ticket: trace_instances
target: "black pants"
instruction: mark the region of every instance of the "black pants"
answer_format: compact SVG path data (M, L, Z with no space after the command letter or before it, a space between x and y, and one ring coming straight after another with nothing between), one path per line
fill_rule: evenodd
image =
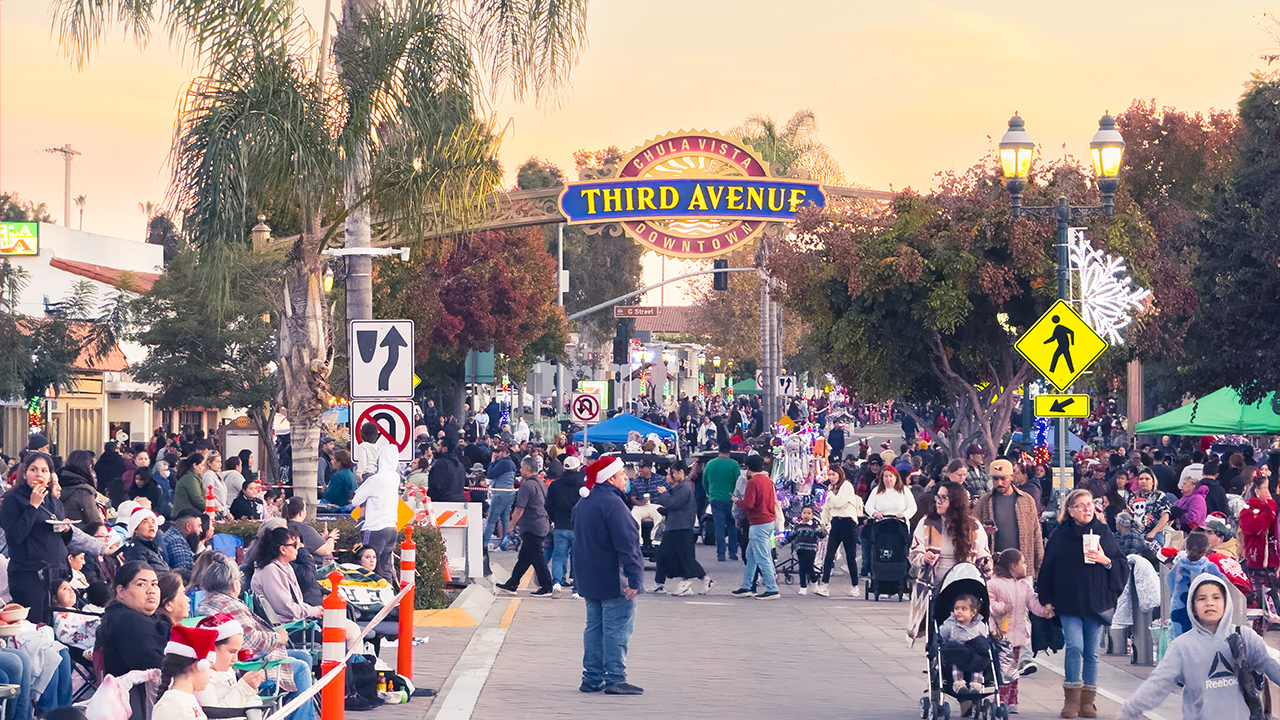
M50 601L50 578L55 576L59 581L62 577L59 570L25 571L9 568L8 573L9 589L13 602L30 608L29 615L30 622L52 624L52 615ZM69 572L65 574L69 577Z
M832 517L831 528L828 538L827 547L823 565L822 578L823 584L828 583L837 551L840 545L844 545L845 552L851 583L857 585L858 581L857 568L857 530L855 521L851 518L845 517Z
M808 587L809 582L818 580L815 572L816 550L798 549L795 552L799 565L800 584L802 588Z
M696 545L697 535L693 529L683 529L681 530L667 530L663 536L656 560L655 583L662 584L667 577L687 579L704 578L706 574L696 558Z
M516 564L507 583L508 588L515 589L523 576L531 566L534 570L540 589L550 591L552 584L552 580L548 565L543 553L543 543L546 536L540 536L529 533L521 533L521 543Z

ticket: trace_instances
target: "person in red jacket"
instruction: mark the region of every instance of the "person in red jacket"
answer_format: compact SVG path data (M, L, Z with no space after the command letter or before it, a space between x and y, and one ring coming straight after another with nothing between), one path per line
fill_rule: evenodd
M731 593L736 596L771 600L779 597L770 541L775 527L775 509L777 500L772 480L763 471L763 458L756 454L746 457L746 467L751 476L748 480L742 498L735 499L735 503L745 511L749 528L749 535L742 586ZM751 589L757 570L764 584L765 592L758 595Z
M1268 489L1270 470L1264 464L1257 471L1250 486L1246 490L1247 505L1241 512L1239 520L1240 531L1239 540L1242 547L1242 559L1255 587L1265 592L1273 587L1276 568L1280 566L1280 545L1277 541L1277 506Z

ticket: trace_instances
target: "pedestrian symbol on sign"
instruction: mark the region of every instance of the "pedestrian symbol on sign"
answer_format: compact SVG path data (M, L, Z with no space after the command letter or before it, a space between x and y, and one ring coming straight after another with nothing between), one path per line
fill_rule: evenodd
M1046 340L1045 344L1054 343L1058 344L1053 354L1050 366L1050 373L1054 372L1060 358L1065 361L1068 371L1075 372L1071 357L1070 348L1074 341L1074 332L1069 328L1061 324L1060 315L1053 315L1051 319L1055 326L1050 339Z

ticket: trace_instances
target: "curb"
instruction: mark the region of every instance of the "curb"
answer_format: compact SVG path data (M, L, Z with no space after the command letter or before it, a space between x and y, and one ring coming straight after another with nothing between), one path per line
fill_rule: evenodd
M494 600L494 592L485 584L469 584L451 604L449 608L432 610L416 610L414 616L414 627L477 627L485 616Z

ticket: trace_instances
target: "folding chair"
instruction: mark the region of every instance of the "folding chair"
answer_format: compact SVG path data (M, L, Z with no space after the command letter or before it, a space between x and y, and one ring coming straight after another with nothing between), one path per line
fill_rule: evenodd
M321 652L321 644L318 632L321 628L320 624L311 618L284 623L263 595L259 593L251 593L251 609L272 628L285 630L289 638L287 645L289 649L305 651L311 655L313 668L319 664Z

